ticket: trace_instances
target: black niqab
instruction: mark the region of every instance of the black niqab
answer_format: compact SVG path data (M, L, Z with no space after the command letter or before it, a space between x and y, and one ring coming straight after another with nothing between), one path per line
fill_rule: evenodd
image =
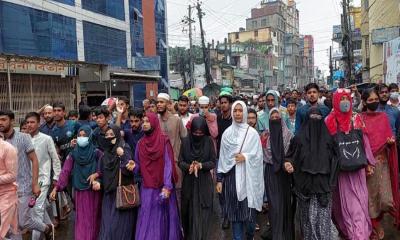
M191 130L189 134L188 141L184 141L183 144L189 145L189 147L184 149L190 149L190 152L184 152L184 160L189 163L195 161L199 162L208 161L209 157L210 148L213 147L212 142L209 138L210 134L206 121L203 117L200 116L193 119L191 125ZM203 134L203 136L196 136L192 134L197 131L200 130Z
M103 177L102 175L104 187L105 192L115 191L118 184L118 180L119 168L121 159L120 158L117 154L117 148L120 147L124 148L124 143L121 137L120 128L115 126L113 126L109 128L114 132L114 134L116 139L116 143L111 147L107 149L105 149L103 159L102 158L103 164Z
M274 171L277 172L282 169L283 164L284 160L284 147L283 138L282 125L282 121L283 120L280 119L276 120L270 120L269 124L270 136L271 151L274 168Z

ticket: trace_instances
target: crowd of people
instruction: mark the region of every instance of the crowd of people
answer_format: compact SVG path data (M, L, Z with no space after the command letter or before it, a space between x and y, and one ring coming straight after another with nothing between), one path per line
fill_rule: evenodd
M218 207L223 229L232 229L233 240L254 239L256 229L262 229L264 239L283 240L299 239L316 240L349 239L353 240L382 239L386 236L381 223L386 214L392 216L395 229L400 229L400 204L397 148L400 138L399 87L393 83L389 86L382 84L359 92L356 86L328 91L311 82L303 90L281 91L271 90L251 97L222 92L217 98L202 96L194 100L182 95L176 102L166 93L159 93L156 99L144 99L142 108L132 108L128 98L111 99L102 106L92 108L83 104L76 110L67 112L63 102L46 105L36 112L29 112L17 131L14 112L0 109L0 239L21 239L24 234L33 239L54 238L55 228L74 213L74 240L108 240L119 239L153 240L210 239L213 210ZM268 225L257 224L258 214L264 209L268 210Z

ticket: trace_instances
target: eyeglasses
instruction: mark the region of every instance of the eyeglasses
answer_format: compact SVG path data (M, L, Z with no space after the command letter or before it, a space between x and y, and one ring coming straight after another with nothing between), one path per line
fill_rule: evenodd
M337 91L337 93L351 93L351 90L350 89L342 88L338 88Z

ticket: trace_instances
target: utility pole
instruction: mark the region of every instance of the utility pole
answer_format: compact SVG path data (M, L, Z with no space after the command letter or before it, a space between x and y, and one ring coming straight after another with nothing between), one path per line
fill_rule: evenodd
M194 72L193 51L193 45L192 28L192 24L196 22L194 21L196 20L192 19L192 7L190 4L188 7L188 16L185 16L183 20L182 18L182 23L187 24L189 29L188 28L189 38L189 62L189 74L190 84L189 82L190 87L194 87L195 83L194 82Z
M332 46L330 46L329 53L329 61L330 77L330 81L329 83L333 85L333 72L332 57Z
M197 3L198 16L199 20L200 29L202 45L203 57L204 62L205 66L205 76L207 84L208 85L212 82L212 78L210 72L209 61L206 47L205 42L203 26L202 22L202 18L204 15L204 13L202 11L200 1L198 0Z
M342 29L343 35L342 44L344 52L344 54L346 57L345 66L346 64L345 75L345 85L347 86L351 83L352 79L352 66L353 58L352 35L352 31L350 23L349 11L349 4L348 0L343 0L342 3L343 12L342 17Z

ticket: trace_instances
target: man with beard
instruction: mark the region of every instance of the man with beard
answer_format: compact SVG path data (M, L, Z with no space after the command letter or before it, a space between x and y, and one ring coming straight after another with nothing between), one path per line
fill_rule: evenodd
M187 96L183 96L183 95L179 97L178 102L178 110L177 117L178 115L181 119L184 126L186 126L189 121L190 120L192 115L189 111L189 99Z
M23 231L24 229L35 230L48 234L52 229L51 225L47 225L42 221L38 221L34 216L33 210L29 206L29 202L31 201L32 195L36 198L40 196L41 190L38 182L39 174L39 165L37 156L33 145L30 136L24 133L18 132L13 129L14 120L15 116L13 112L9 110L0 111L0 132L4 133L5 140L17 149L18 157L17 189L18 195L18 218L19 226ZM21 237L17 235L10 238L12 239L17 239Z
M264 113L265 103L266 105L266 99L264 94L260 94L257 100L257 105L256 112L257 110L257 115L260 116Z
M248 111L248 116L247 121L250 126L256 129L257 129L257 112L253 109L249 108Z
M174 161L176 165L176 169L178 174L178 181L176 185L176 189L178 200L180 206L181 189L182 179L182 174L178 166L178 160L180 152L181 143L181 139L187 136L187 130L184 126L180 118L171 113L167 109L169 103L170 105L170 96L165 93L160 93L157 97L157 110L161 129L164 133L168 135L170 141L173 149L174 155Z
M143 111L138 109L134 109L134 110L129 111L128 117L129 117L131 129L124 129L124 138L125 142L129 145L132 151L132 156L136 155L135 154L137 144L139 141L143 136L142 123L142 119L144 115Z
M381 84L376 87L376 91L377 91L379 95L379 99L380 103L377 110L379 112L385 112L388 116L392 131L395 137L397 135L400 125L399 119L400 115L400 111L396 108L387 104L389 100L389 94L390 94L388 86L385 84Z
M39 131L47 135L51 135L53 129L55 125L53 109L53 107L49 105L46 105L43 110L42 114L45 121L41 126L40 125Z
M295 134L298 134L297 133L301 126L304 122L308 121L308 110L312 107L317 107L320 111L323 118L324 118L328 115L330 111L329 108L324 105L320 104L318 104L319 96L319 86L315 83L310 83L305 87L305 91L307 95L307 104L297 109L296 114Z

